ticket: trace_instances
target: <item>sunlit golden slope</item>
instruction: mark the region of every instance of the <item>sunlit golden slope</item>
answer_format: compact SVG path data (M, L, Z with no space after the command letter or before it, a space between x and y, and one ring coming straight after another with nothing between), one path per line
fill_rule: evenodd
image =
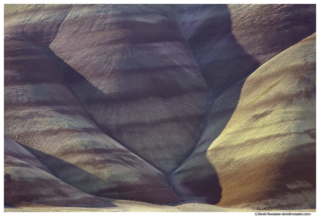
M260 209L315 209L315 5L5 5L4 95L5 115L5 198L6 206L80 206L88 196L87 205L110 206L111 199L141 201L157 204L175 204L185 202L203 202L216 205L213 210L229 207ZM151 209L162 209L151 205Z
M258 208L271 208L290 209L315 208L315 162L316 158L315 149L315 33L313 35L286 50L264 64L260 67L246 79L227 91L215 100L209 113L206 127L192 155L173 173L171 178L175 191L182 196L194 196L205 197L207 201L223 206L236 205ZM239 101L235 103L234 96L240 92ZM217 134L212 131L220 131L223 125L222 134ZM233 111L232 116L229 110Z

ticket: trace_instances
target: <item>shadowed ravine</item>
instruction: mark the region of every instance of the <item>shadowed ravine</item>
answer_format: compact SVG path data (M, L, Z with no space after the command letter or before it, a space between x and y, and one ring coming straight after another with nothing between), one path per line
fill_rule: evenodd
M115 200L130 200L165 205L179 206L186 202L195 202L213 204L222 207L260 209L310 209L315 207L315 5L51 5L5 5L5 131L5 156L5 206L69 206L116 207ZM70 193L54 189L60 186ZM43 191L46 186L49 192Z

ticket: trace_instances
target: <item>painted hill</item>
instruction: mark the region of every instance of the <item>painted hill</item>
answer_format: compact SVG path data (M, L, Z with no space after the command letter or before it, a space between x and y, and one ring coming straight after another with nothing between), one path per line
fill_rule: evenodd
M130 200L165 205L189 202L202 202L225 208L266 209L315 209L315 203L315 34L315 5L5 5L5 97L5 206L97 206L113 207L115 200Z

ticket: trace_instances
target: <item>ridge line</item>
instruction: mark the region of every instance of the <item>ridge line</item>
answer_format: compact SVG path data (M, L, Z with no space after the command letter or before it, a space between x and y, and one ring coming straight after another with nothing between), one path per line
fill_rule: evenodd
M256 71L256 70L252 72L247 76L231 86L221 93L214 99L211 102L207 113L204 122L203 127L200 133L198 140L197 140L195 145L190 154L183 159L175 169L168 174L168 176L175 172L193 153L195 150L203 134L206 127L208 121L208 117L210 113L210 111L214 102L222 96L229 91L238 84L247 79L250 75Z
M50 47L50 46L56 38L57 35L63 22L64 22L74 7L74 5L69 6L71 7L69 11L68 10L67 14L61 22L58 27L55 35L52 40L49 44L48 47Z
M113 141L122 147L128 150L128 151L136 156L160 172L166 176L167 174L165 173L161 170L156 167L151 163L134 152L129 148L125 146L121 143L105 132L92 118L86 110L81 104L76 97L70 87L61 74L60 69L55 59L55 55L57 59L58 58L59 58L51 48L47 45L41 42L36 41L32 38L31 38L27 35L25 35L34 45L42 49L46 54L52 62L55 67L56 67L57 71L57 72L68 89L72 95L75 100L83 111L84 111L86 115L92 122L101 132L103 134L107 136ZM70 67L72 66L67 65Z
M110 135L105 132L94 120L84 107L81 104L77 98L74 94L70 87L63 77L60 72L60 70L55 61L48 52L47 54L50 58L58 70L61 77L65 84L68 88L74 98L86 115L103 134L109 137L110 139L118 144L129 151L129 152L133 154L147 163L154 168L159 171L163 174L166 175L164 172L156 167L151 163L150 162L139 155L131 150L131 149L125 146L120 142ZM49 47L47 47L48 49L54 53L54 55L55 55L54 51Z

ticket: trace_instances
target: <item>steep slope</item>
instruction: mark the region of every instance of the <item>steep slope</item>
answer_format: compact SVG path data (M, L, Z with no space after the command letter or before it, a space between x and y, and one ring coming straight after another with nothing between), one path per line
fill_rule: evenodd
M33 4L28 4L26 5L5 5L5 21L4 25L7 33L9 32L17 34L23 34L27 35L34 40L46 44L44 45L49 45L55 37L57 33L62 22L65 18L71 9L73 5L47 5L43 4L39 5Z
M37 168L49 173L49 174L54 175L49 169L45 166L32 154L20 145L5 135L4 140L4 154L18 159L23 161Z
M316 26L315 5L269 5L257 4L255 5L178 5L176 8L182 32L188 43L195 59L205 80L212 92L214 98L233 85L250 74L262 64L289 47L315 32Z
M85 192L99 196L138 200L159 203L169 203L182 201L170 189L167 183L166 175L103 133L82 109L64 82L53 62L48 55L46 48L33 42L28 36L21 34L16 34L6 30L5 40L5 134L21 144L32 153L53 173L60 179ZM153 196L156 190L159 196Z
M66 206L89 205L109 205L109 198L143 201L151 203L166 204L177 203L188 199L217 205L221 208L232 206L259 209L292 209L315 208L315 5L5 5L5 105L5 183L7 204L21 206L30 204ZM32 195L32 199L27 199L28 192Z
M4 148L5 156L4 155L5 163L4 161L5 171L4 176L5 206L9 206L13 207L17 205L20 207L26 205L40 206L44 205L49 206L97 206L110 207L115 206L110 201L110 200L97 197L87 194L67 184L54 176L44 165L25 149L17 143L5 136Z
M187 197L205 197L208 203L217 203L222 206L239 205L243 207L288 209L315 208L315 202L315 81L315 34L314 34L286 50L263 65L247 78L227 91L214 101L208 116L209 120L194 152L170 177L175 190L182 196ZM239 101L234 97L241 92Z
M58 34L50 46L54 53L71 67L69 68L60 67L63 77L75 96L86 111L104 132L167 174L174 169L180 161L189 154L199 137L202 125L211 100L209 90L199 71L196 63L180 31L173 6L165 5L105 5L83 6L78 5L73 7L68 15L61 25Z

